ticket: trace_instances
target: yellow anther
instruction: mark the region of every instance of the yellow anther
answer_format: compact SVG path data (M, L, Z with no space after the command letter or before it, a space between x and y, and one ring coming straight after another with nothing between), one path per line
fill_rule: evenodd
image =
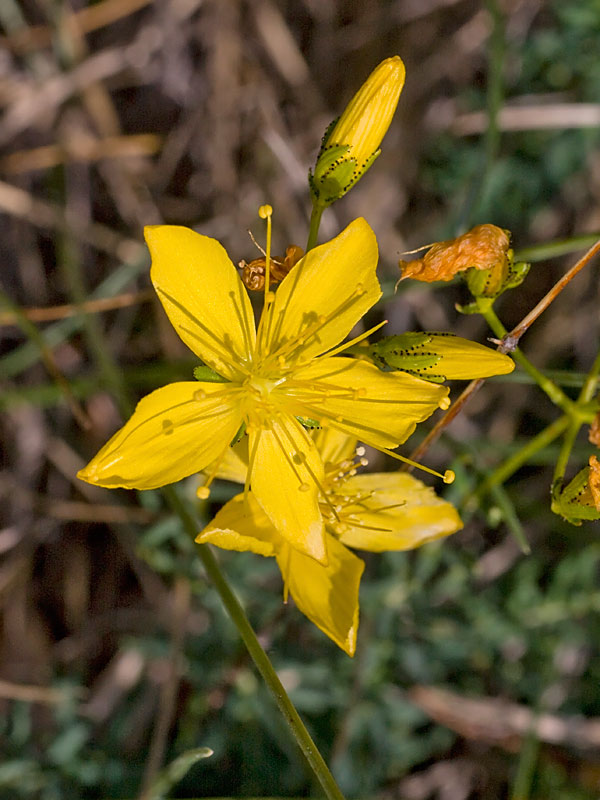
M450 407L451 403L450 399L446 396L439 401L439 408L443 410L446 410Z
M364 456L366 453L366 448L363 446L358 446L355 451L357 456L360 457Z
M449 469L445 471L443 478L444 483L449 484L453 483L456 477L454 471L453 471Z
M268 204L264 204L259 207L258 214L261 219L266 219L272 215L273 211L272 206Z
M197 490L197 497L202 500L208 499L210 495L210 488L206 486L200 486Z
M201 401L205 399L207 395L205 391L201 389L198 389L194 391L193 395L193 399L196 401Z

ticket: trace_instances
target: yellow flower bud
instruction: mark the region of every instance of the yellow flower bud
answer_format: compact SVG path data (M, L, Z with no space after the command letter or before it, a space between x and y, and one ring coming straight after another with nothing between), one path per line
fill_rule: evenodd
M369 347L369 354L378 366L385 369L401 370L426 380L438 383L448 380L470 380L510 373L514 368L514 363L511 358L492 349L450 333L416 332L409 332L404 334L387 337Z
M382 61L371 74L352 99L339 119L326 131L318 157L314 172L310 174L310 182L314 200L325 207L344 195L370 167L380 152L379 147L393 117L405 79L405 67L398 55Z

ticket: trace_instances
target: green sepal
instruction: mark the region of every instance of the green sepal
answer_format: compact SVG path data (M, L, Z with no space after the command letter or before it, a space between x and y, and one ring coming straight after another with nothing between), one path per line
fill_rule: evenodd
M316 183L321 183L337 166L351 158L348 155L350 149L348 145L331 145L324 148L319 155L314 170L313 177Z
M304 428L309 430L314 429L318 429L321 427L321 423L311 418L297 416L296 418Z
M205 365L200 365L194 368L193 373L195 379L202 382L219 383L231 382L229 380L221 376L209 367Z
M327 206L344 196L352 187L370 168L381 151L377 150L369 156L363 164L358 164L355 158L349 154L350 149L348 145L325 145L318 157L314 172L309 171L309 184L313 198L322 205Z
M421 349L432 341L432 336L426 333L416 332L408 332L404 334L385 337L376 343L369 346L369 355L377 366L381 369L400 370L435 383L442 383L446 378L440 374L434 374L427 372L440 362L441 356L433 352L424 351Z
M230 443L231 448L232 447L239 442L242 438L246 431L246 423L243 421L238 431Z
M504 288L509 289L517 287L523 282L531 267L531 263L527 262L522 262L512 263L512 251L509 251L511 255L511 260L509 264L509 274Z
M600 519L600 512L594 505L589 488L589 481L590 467L584 467L561 492L553 497L551 508L553 512L561 516L572 525L579 526L584 519L591 521Z
M464 275L469 289L472 295L477 298L484 298L495 299L507 290L515 288L523 282L531 266L528 262L520 262L514 263L514 251L510 248L506 253L506 259L504 263L498 263L489 269L481 270L474 267L467 270Z

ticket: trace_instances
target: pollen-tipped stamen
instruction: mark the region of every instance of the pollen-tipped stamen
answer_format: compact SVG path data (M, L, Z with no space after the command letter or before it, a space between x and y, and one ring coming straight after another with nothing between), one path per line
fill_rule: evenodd
M367 331L351 340L319 356L318 358L328 358L336 355L344 351L367 338L373 333L388 323L388 320L385 320L374 326Z
M214 462L208 478L202 486L198 487L196 494L199 499L207 499L210 495L210 488L213 482L228 451L229 451L230 445L228 444Z
M382 452L397 460L398 460L407 465L433 475L442 479L444 483L451 484L455 478L455 473L451 470L446 470L443 474L426 466L401 455L384 448L377 448Z
M255 349L253 358L256 359L257 354L260 350L263 336L267 339L270 331L272 313L271 309L274 298L274 294L270 290L270 275L271 253L272 227L272 217L273 209L269 204L261 205L258 211L259 217L267 221L266 250L264 251L265 259L265 270L264 297L263 308L258 325ZM266 336L265 334L265 326L267 326Z

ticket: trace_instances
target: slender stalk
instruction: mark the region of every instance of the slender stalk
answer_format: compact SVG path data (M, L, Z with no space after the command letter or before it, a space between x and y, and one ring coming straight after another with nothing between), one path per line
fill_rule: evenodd
M587 403L591 401L597 389L600 366L600 351L599 351L579 395L575 404L575 412L571 415L570 420L555 467L552 486L552 496L556 501L563 487L564 477L571 452L580 429L584 421L583 415L579 413Z
M555 467L552 484L552 497L557 500L563 486L564 477L571 452L581 426L581 423L576 417L570 419L569 425L565 434Z
M577 401L577 406L580 407L590 402L593 398L597 390L598 386L600 371L600 351L599 351L591 368L587 376Z
M499 149L501 136L498 120L504 97L503 74L503 67L505 60L505 36L503 15L497 0L487 0L486 5L492 19L493 25L490 40L487 91L487 100L488 122L484 140L485 150L486 172L484 181L488 179L490 171L496 158Z
M506 339L518 341L528 329L535 320L541 315L579 271L585 267L600 251L600 240L598 240L586 253L583 257L576 262L556 283L551 289L534 308L510 333L506 335Z
M328 800L345 800L320 753L285 690L248 620L242 607L225 578L213 553L207 545L198 545L198 553L205 569L218 592L229 615L236 626L247 649L262 677L272 693L283 716L290 728L311 770L319 782ZM178 515L188 534L194 538L199 530L197 525L173 487L169 486L163 489L163 494L174 512Z
M306 253L317 244L318 235L321 219L325 206L313 200L313 204L310 221L309 235L306 247Z
M483 139L483 145L479 167L472 181L468 195L460 212L455 228L458 233L469 227L469 221L485 200L490 187L490 179L499 151L501 139L501 132L498 120L504 97L503 68L505 57L505 42L504 19L498 0L486 0L485 4L489 13L492 25L488 49L488 75L486 91L487 125Z
M528 800L530 796L532 784L540 748L540 741L535 730L535 724L533 724L531 729L523 741L521 747L517 770L511 794L511 800Z
M483 384L485 380L480 378L470 382L446 413L434 426L423 440L410 455L409 459L418 463L429 448L439 437L443 431L463 409L472 396L476 393ZM414 468L407 464L401 468L401 471L410 471Z
M515 262L522 261L533 262L537 262L570 254L576 251L591 247L597 242L600 237L600 232L571 237L567 239L557 240L533 245L516 250L514 254L514 258Z

